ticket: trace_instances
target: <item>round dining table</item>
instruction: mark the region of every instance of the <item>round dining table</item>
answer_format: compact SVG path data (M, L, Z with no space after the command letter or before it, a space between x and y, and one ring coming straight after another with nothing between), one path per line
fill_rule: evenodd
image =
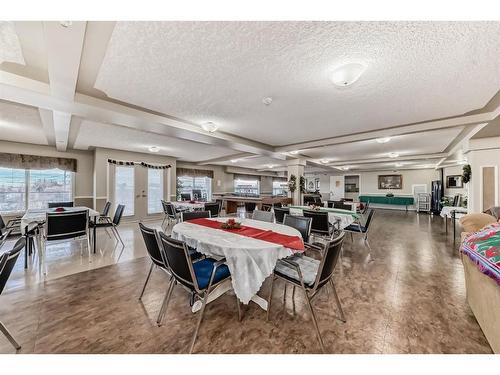
M289 256L298 251L286 247L278 243L270 242L215 228L205 226L186 221L175 225L172 230L172 238L186 242L187 245L208 256L216 258L224 257L231 274L231 284L222 286L219 291L214 291L214 297L209 297L210 302L232 288L240 301L247 305L250 301L256 302L262 309L267 310L267 301L257 294L266 278L272 274L278 260ZM280 224L246 219L237 219L243 226L250 227L296 237L302 242L301 233L294 228ZM224 222L229 218L211 218L212 221ZM193 312L200 308L195 304L193 308Z
M188 210L190 211L199 210L203 210L204 208L205 202L200 202L180 201L173 201L172 203L176 209Z

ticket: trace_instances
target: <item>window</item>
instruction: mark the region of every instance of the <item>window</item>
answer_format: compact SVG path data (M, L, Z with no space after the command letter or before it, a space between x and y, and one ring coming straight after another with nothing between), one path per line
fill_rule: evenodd
M260 189L260 182L257 178L253 178L249 176L248 178L236 178L234 181L234 192L238 194L247 195L259 195Z
M282 195L286 196L288 191L288 184L286 180L273 180L273 195Z
M28 209L37 209L46 208L49 202L73 201L73 173L57 169L43 170L31 170L4 168L0 168L0 212L20 212Z
M48 207L48 202L65 202L72 201L72 180L71 176L72 172L63 171L58 169L54 169L50 170L29 170L29 181L28 208L33 209L40 209Z
M125 208L123 214L125 216L133 216L135 211L134 202L135 189L134 182L134 167L125 167L117 166L115 173L115 205L124 204Z
M163 198L163 170L155 169L148 169L148 214L152 214L159 213L163 212L161 201Z
M184 193L191 194L191 198L195 199L195 195L202 194L198 199L207 201L211 201L211 189L212 179L208 177L198 177L182 176L178 176L177 181L178 199L180 199L180 194Z
M0 168L0 212L16 212L25 210L26 206L26 171L21 169Z

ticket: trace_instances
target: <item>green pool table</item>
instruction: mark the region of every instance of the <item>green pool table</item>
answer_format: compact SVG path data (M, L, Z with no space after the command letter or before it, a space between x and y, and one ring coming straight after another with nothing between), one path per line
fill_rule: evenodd
M394 205L398 205L405 206L406 211L409 205L414 205L414 198L409 196L397 196L389 197L382 195L360 195L359 198L360 202L366 203L381 204Z

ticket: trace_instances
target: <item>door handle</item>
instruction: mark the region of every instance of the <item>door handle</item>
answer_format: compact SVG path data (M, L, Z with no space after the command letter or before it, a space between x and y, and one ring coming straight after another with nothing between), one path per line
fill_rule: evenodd
M147 195L142 195L142 197L147 197Z

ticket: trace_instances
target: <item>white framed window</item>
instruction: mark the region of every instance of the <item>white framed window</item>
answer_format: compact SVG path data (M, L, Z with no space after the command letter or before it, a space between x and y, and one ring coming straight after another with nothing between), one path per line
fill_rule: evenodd
M190 194L191 198L200 200L211 201L212 198L211 193L212 179L208 177L200 177L182 176L178 176L177 180L179 199L181 194Z
M273 180L273 195L279 195L286 196L288 191L288 182L285 180Z
M148 171L148 214L152 214L159 213L163 212L161 201L163 198L163 188L164 190L163 181L163 170L159 169L153 169L149 168Z
M121 204L126 205L123 213L124 216L133 216L135 212L135 188L134 167L117 166L115 170L115 197L114 195L116 205Z
M49 202L73 201L73 183L74 173L57 169L43 170L30 170L7 168L0 167L0 212L7 213L22 212L29 208L34 209L46 208Z
M250 176L242 178L238 177L234 179L234 192L238 194L247 195L260 195L260 180L257 178L253 178Z

